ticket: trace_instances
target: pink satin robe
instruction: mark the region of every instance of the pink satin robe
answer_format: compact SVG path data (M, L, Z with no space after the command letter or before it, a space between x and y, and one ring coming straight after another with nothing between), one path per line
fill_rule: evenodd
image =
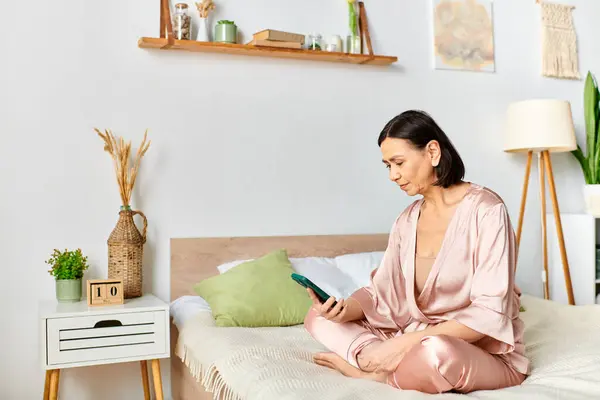
M415 297L415 259L417 223L423 199L414 202L395 220L381 265L372 273L370 285L356 291L351 297L359 302L366 316L365 320L339 324L324 319L311 310L305 320L306 329L319 341L357 367L356 356L365 345L375 340L384 340L406 332L420 331L432 326L452 319L487 336L473 343L446 336L425 337L421 342L406 353L395 372L389 375L388 383L396 387L434 393L449 391L469 392L473 390L501 388L520 384L529 372L529 362L524 353L523 335L524 325L519 317L520 293L514 282L516 259L516 240L506 207L500 198L490 190L472 183L470 188L456 210L449 224L439 252L420 295Z

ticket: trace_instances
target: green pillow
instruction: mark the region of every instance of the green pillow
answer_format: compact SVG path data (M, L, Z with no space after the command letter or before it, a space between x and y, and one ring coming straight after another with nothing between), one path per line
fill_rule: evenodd
M194 285L194 291L209 303L217 326L224 327L268 327L297 325L302 323L312 303L305 289L292 280L291 275L294 271L285 249L281 249L272 252L260 258L240 264L224 273L204 280Z

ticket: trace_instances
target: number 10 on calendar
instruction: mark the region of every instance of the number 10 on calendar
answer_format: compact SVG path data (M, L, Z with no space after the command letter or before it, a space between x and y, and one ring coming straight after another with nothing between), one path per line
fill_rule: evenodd
M105 280L87 280L87 300L88 306L116 305L124 303L123 288L123 284L121 280L111 279Z

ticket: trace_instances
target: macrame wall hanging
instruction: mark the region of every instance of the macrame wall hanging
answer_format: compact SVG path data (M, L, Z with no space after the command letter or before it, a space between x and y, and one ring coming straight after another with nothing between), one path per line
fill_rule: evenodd
M566 79L580 79L578 60L577 38L573 22L572 12L574 6L543 2L537 1L541 6L542 30L542 76Z

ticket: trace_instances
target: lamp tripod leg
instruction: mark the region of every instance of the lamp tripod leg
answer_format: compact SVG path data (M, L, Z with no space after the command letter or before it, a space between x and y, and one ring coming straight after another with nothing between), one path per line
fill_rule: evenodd
M563 268L564 276L568 299L570 305L575 305L572 285L564 238L557 197L550 156L548 151L544 151L543 154L544 161L548 177L548 181L550 188L551 197L557 232Z
M517 245L517 249L519 248L522 230L525 208L528 189L529 179L531 168L532 158L533 152L529 150L526 167L523 187L522 192L520 210L517 231L516 235Z
M546 211L546 203L544 163L545 152L540 152L538 155L538 164L539 178L541 223L542 243L543 265L542 281L544 285L544 299L550 299L549 288L548 257L547 234Z

